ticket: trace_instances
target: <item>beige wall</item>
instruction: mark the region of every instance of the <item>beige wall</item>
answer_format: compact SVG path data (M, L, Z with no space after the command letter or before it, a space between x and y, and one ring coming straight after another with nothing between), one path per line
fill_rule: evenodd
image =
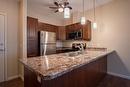
M113 0L113 1L109 3L99 7L96 10L96 16L98 27L98 29L96 30L93 29L92 32L92 41L90 42L88 42L88 46L94 46L103 47L107 47L107 48L116 50L116 53L113 54L108 57L108 72L110 72L114 74L126 76L126 77L130 78L130 0ZM93 20L93 11L91 10L86 12L86 16L89 20ZM76 15L76 12L74 16L73 14L73 23L78 21L81 19L79 19L81 15L77 13ZM69 44L68 42L67 44Z
M19 19L19 26L20 24L19 29L19 34L18 32L19 36L19 58L27 58L27 0L20 0L19 5L19 15L20 13L19 17L20 21ZM24 69L22 64L20 62L18 68L19 66L19 75L24 81L23 77L24 79Z
M10 79L14 77L18 76L18 1L16 0L0 0L0 12L2 12L6 14L7 14L7 73L8 75L7 74L8 79Z
M19 15L20 13L19 17L20 21L19 19L19 26L20 24L19 29L20 27L19 34L19 39L20 45L19 43L20 47L20 58L26 58L27 56L27 1L25 0L20 0L19 5Z
M129 55L130 49L129 39L130 37L129 33L130 29L130 21L129 23L130 17L130 10L129 12L130 5L129 0L114 0L114 1L110 3L100 7L97 10L97 20L98 26L99 26L97 30L93 31L93 39L91 43L90 41L90 45L104 46L105 47L116 50L117 53L116 53L112 55L108 58L108 71L114 73L125 75L130 77L130 62L129 64L130 58L130 53Z

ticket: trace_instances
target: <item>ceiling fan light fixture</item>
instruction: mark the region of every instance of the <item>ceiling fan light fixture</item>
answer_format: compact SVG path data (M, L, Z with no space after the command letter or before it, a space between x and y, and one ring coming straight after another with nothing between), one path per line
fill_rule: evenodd
M64 11L64 18L70 18L70 9L69 8L65 8Z
M61 6L58 10L59 12L63 12L64 10Z
M53 9L55 13L60 12L60 13L64 13L64 18L70 18L71 12L70 14L70 10L72 10L72 8L69 4L68 0L59 0L61 1L57 0L54 0L54 4L55 6L48 7L52 9Z

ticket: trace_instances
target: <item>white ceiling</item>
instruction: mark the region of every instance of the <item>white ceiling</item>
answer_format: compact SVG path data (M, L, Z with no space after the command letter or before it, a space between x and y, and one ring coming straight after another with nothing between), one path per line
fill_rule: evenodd
M29 9L31 6L31 8L37 10L35 9L40 10L37 12L41 11L39 12L46 16L51 17L53 16L53 19L55 17L56 18L63 19L63 14L59 13L53 13L55 12L48 7L50 6L54 6L53 2L55 1L53 0L28 0L28 5ZM70 7L71 5L73 9L72 12L77 11L82 11L82 0L69 0L70 3ZM87 10L93 8L93 0L85 0L85 10ZM113 0L96 0L96 6L99 6L110 2L111 1ZM35 7L37 8L34 8Z
M28 3L37 4L38 5L42 5L44 9L45 8L49 8L49 6L54 6L53 2L55 1L53 0L28 0ZM82 11L82 0L67 0L69 1L71 6L73 7L73 11ZM93 0L85 0L85 7L86 11L87 9L91 9L93 6ZM102 5L107 3L113 0L96 0L96 6Z

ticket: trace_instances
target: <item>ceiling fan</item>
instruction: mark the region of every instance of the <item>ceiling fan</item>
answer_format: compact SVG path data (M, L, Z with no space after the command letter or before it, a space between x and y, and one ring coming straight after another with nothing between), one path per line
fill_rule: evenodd
M73 7L69 6L69 2L67 0L63 0L60 2L54 1L54 5L56 6L48 7L55 10L55 14L57 12L64 12L65 7L66 8L70 8L68 9L72 10L72 8Z

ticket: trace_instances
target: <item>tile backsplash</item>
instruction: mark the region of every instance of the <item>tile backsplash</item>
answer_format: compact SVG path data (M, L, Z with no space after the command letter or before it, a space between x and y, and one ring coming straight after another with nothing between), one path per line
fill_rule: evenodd
M81 41L77 40L71 41L72 40L68 41L70 40L66 41L57 41L56 43L56 47L72 47L72 44L75 43L87 43L87 41Z
M56 47L63 47L63 42L61 41L56 41Z

